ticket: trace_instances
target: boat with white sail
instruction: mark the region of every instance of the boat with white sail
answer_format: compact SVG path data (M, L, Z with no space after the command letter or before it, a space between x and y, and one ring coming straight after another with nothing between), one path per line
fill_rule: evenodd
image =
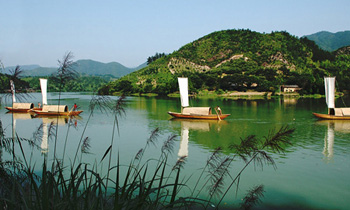
M328 108L328 114L314 113L312 114L318 118L322 119L335 120L350 120L350 108L348 107L344 107L336 108L335 105L335 77L326 77L324 78L325 84L325 91L326 101Z
M42 95L42 109L40 110L36 110L34 109L30 111L34 112L36 115L55 116L76 116L83 112L82 110L69 110L67 105L48 105L47 100L47 79L40 78L40 83Z
M218 107L214 109L215 113L214 115L212 112L212 108L210 107L190 107L189 105L188 88L188 78L184 78L180 77L178 79L180 94L181 103L182 109L181 113L173 112L169 111L168 114L176 118L196 119L215 120L220 120L224 119L229 116L231 115L229 114L223 114L221 113L221 109Z

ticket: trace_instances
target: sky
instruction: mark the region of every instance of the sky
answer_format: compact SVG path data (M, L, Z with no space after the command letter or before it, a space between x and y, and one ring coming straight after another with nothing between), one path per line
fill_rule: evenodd
M158 53L172 53L187 44L215 31L231 29L247 29L263 33L270 33L274 31L286 31L292 35L299 37L323 31L336 32L350 30L350 0L203 0L123 0L61 0L57 1L49 0L0 0L0 61L5 67L37 64L44 67L57 67L59 62L68 52L72 53L74 61L82 59L89 59L105 63L118 62L127 67L135 67L147 61L148 57Z

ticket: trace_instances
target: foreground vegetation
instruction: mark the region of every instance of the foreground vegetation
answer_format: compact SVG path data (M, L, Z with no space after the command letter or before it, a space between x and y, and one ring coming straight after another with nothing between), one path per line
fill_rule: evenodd
M60 158L55 151L58 139L58 124L50 123L47 134L48 139L54 142L53 159L49 161L45 155L39 175L31 153L40 148L39 143L44 136L43 124L34 132L32 138L23 138L14 133L12 137L8 137L0 119L0 209L7 209L142 209L160 209L193 208L216 209L221 208L223 199L227 196L229 191L239 190L239 181L246 168L252 164L256 166L275 165L272 153L284 153L286 145L290 144L289 139L294 131L292 128L284 127L271 131L264 138L257 138L254 134L241 139L241 143L229 145L225 148L218 148L209 156L198 177L194 186L189 186L188 181L192 176L185 178L182 172L187 157L180 157L176 163L169 163L169 156L172 152L173 145L177 137L172 134L164 141L159 158L155 159L144 160L143 154L151 145L156 143L159 136L159 128L155 129L146 140L145 144L132 159L128 165L122 164L127 161L113 155L115 138L119 132L120 119L125 115L125 106L124 95L114 102L107 97L94 95L90 101L89 110L89 115L84 126L74 157L69 164L65 163L65 151ZM114 122L112 127L110 143L102 158L93 164L83 162L83 154L89 154L89 137L85 135L86 129L96 110L113 114ZM59 93L68 81L75 78L71 66L70 54L67 54L62 61L56 75L57 81L60 81ZM252 188L242 200L241 208L248 209L259 203L264 191L263 184ZM244 164L240 171L231 172L230 168L236 160L243 160ZM108 169L106 173L99 173L98 169L101 164L108 164ZM24 144L28 144L33 150L29 153L23 150ZM66 141L71 126L70 122L65 137ZM214 204L213 197L221 198ZM113 159L117 160L116 165L111 164ZM181 193L185 190L190 190L189 194ZM3 159L4 152L9 158ZM231 152L224 155L223 150ZM205 193L205 197L199 196Z

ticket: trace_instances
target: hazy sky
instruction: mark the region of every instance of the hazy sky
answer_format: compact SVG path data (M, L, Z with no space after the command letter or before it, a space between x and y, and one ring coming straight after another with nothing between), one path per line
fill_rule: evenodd
M0 60L6 66L37 64L46 67L57 67L59 62L67 52L72 52L74 56L73 60L90 59L106 63L116 61L128 67L135 67L145 62L149 56L159 53L171 53L186 44L215 31L230 29L249 29L253 31L269 33L273 31L286 31L298 37L315 33L323 30L333 32L350 30L350 0L216 0L161 0L157 1L149 0L99 0L0 0Z

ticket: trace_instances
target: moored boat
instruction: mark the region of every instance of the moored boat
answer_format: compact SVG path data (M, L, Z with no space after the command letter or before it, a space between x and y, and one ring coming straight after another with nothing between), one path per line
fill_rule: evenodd
M337 120L350 120L350 108L345 107L335 108L335 77L326 77L324 78L325 84L325 91L326 101L328 108L328 114L314 113L312 114L316 117L320 119Z
M216 114L213 114L212 111L211 107L189 107L188 88L188 78L178 78L179 87L180 93L181 104L182 108L182 112L180 113L179 113L168 111L168 114L176 118L196 119L211 120L220 120L224 119L229 116L231 115L229 114L223 114L222 115L221 110L218 106L215 110Z
M78 111L79 110L73 110L69 111L67 105L48 105L47 100L47 79L42 79L41 77L40 82L41 89L42 95L42 103L43 105L41 109L32 109L31 111L35 113L36 115L53 116L76 116L83 112L82 110Z
M76 116L83 112L82 110L76 111L69 111L67 105L44 105L42 109L43 110L32 110L35 114L39 115L54 116Z
M32 103L13 103L12 107L4 107L11 112L28 112L29 110L34 108L34 104Z

